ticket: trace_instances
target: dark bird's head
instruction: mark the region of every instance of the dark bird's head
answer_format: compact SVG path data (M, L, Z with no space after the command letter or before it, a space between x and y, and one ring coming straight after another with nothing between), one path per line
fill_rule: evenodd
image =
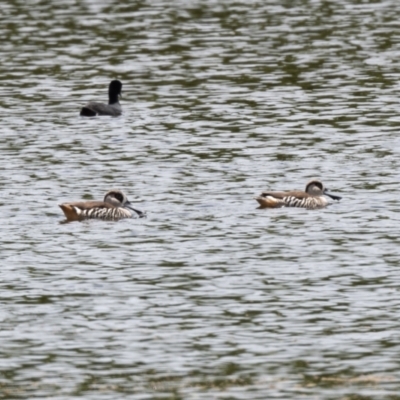
M122 83L118 80L114 80L110 82L109 89L109 104L113 104L118 102L119 97L122 97Z

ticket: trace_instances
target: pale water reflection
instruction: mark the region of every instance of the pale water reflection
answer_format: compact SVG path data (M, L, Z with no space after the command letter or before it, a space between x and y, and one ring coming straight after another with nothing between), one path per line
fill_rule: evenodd
M1 398L170 399L347 399L398 398L398 322L400 318L399 283L399 152L400 4L395 0L378 2L346 1L138 1L134 3L14 0L2 5L1 22L0 109L2 117L0 146L2 233L0 388ZM64 218L57 204L70 200L99 199L113 186L124 190L136 207L147 211L147 219L59 224ZM320 211L292 209L258 210L254 196L266 189L300 189L310 178L319 177L330 190L344 199ZM107 85L113 78L123 81L122 117L79 118L79 109L89 100L107 98Z

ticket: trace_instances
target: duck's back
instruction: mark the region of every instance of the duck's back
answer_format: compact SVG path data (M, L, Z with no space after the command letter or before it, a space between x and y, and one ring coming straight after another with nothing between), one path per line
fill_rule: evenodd
M322 196L314 196L302 191L276 192L270 191L272 192L264 192L259 196L255 198L262 208L298 207L303 208L307 208L312 209L321 208L327 205L327 200Z
M83 116L93 116L100 115L117 116L121 115L122 111L122 109L119 103L109 104L95 102L91 102L81 109L80 115Z

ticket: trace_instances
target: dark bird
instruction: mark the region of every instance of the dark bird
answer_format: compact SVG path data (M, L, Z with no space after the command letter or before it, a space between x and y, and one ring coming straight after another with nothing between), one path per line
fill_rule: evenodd
M121 105L119 103L119 97L122 97L121 93L122 89L122 83L118 80L112 80L109 85L109 100L108 104L95 102L91 102L82 108L80 114L82 116L86 116L90 117L98 115L102 115L117 116L121 115L122 111Z

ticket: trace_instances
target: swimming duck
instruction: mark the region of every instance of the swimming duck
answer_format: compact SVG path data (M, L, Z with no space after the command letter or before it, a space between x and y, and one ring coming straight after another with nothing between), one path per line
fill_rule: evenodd
M314 179L306 184L305 191L269 191L261 193L262 194L254 199L260 204L260 208L299 207L309 209L315 209L322 208L328 205L328 200L323 196L327 196L335 200L340 200L342 197L327 193L327 190L321 181Z
M60 204L59 206L63 211L68 221L79 221L87 219L95 219L116 221L121 219L134 217L134 211L140 218L145 216L145 213L132 207L125 194L121 190L115 189L110 189L105 195L103 201L90 201L72 202Z
M82 116L90 116L102 115L117 116L121 115L122 111L121 107L119 103L119 96L121 96L122 84L119 80L112 80L109 85L109 103L107 104L95 102L91 102L82 108L80 114Z

